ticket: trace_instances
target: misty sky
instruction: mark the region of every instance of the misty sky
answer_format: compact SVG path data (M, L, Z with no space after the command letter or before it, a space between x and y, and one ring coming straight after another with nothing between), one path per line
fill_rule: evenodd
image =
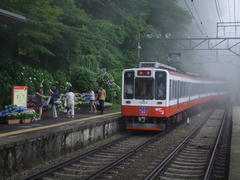
M217 22L233 22L240 21L240 0L192 0L178 0L180 6L184 8L191 14L192 11L193 17L191 25L188 28L188 37L217 37ZM228 51L229 50L223 51L214 51L211 50L207 51L192 51L194 52L186 51L182 52L181 60L183 64L183 66L187 67L186 64L195 71L204 74L215 74L228 79L235 79L237 82L240 77L240 57ZM240 37L240 28L237 28L238 33L234 34L236 28L230 29L225 29L225 37L230 37L236 36ZM233 49L240 53L240 44ZM222 38L223 34L223 29L219 28L219 34ZM186 2L191 10L190 12L185 3ZM216 3L219 8L217 12ZM188 63L193 60L192 64ZM235 12L234 9L234 3L235 5Z
M215 37L216 35L216 30L217 22L220 22L220 18L222 22L233 22L240 21L240 0L186 0L186 1L192 12L194 16L191 29L194 30L192 36L202 36L207 34L210 37ZM179 0L180 5L184 8L191 14L186 6L184 0ZM217 1L217 5L219 8L217 12L216 3ZM234 11L234 3L235 5L235 14ZM198 27L196 24L196 21L199 25ZM200 31L204 32L204 34L200 33L202 32ZM199 26L201 27L201 30L200 30ZM202 26L201 24L202 21Z

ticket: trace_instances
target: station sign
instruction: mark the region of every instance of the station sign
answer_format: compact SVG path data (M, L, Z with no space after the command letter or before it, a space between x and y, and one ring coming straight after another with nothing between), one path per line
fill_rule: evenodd
M13 86L12 93L12 104L14 105L27 107L27 103L28 91L28 87L26 86Z

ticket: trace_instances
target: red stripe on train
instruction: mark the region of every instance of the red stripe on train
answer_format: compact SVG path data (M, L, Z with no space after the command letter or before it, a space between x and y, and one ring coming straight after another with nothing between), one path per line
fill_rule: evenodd
M195 105L204 103L205 102L209 100L212 100L217 98L217 96L212 96L210 97L205 97L198 99L200 98L191 101L180 103L178 107L177 108L177 104L170 106L160 107L162 106L157 106L131 105L122 105L122 115L125 116L139 116L158 117L169 117L180 112L185 110ZM140 108L142 107L146 108L143 110Z

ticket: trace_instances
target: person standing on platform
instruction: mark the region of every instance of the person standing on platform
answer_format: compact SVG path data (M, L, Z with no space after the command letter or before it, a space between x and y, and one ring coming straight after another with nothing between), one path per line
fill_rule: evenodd
M75 115L74 111L75 99L75 93L74 95L73 91L71 87L68 92L66 94L67 110L67 113L68 117L74 118L74 113Z
M98 97L100 108L100 114L103 114L104 108L104 102L106 98L106 93L105 89L102 88L104 87L100 86L98 92Z
M35 96L37 108L38 108L39 116L37 120L41 120L42 115L43 103L43 97L45 97L43 94L43 90L39 87L41 86L36 86L35 89Z
M96 114L97 110L96 112L95 99L95 94L92 88L89 89L90 104L90 112L95 112Z
M57 106L56 102L60 97L59 98L60 94L60 93L58 88L56 84L53 86L53 90L50 89L49 92L51 96L51 101L50 103L52 104L53 114L53 118L57 119L56 118L58 117L57 112Z

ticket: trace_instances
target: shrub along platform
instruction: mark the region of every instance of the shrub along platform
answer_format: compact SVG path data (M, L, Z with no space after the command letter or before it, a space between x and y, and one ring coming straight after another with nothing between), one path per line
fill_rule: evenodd
M80 115L74 119L61 118L59 119L47 119L38 121L28 124L22 124L10 126L6 125L0 128L0 132L7 132L10 134L4 133L0 133L0 179L6 179L6 178L22 171L50 160L88 145L99 140L106 138L115 133L123 129L120 113L117 112L120 110L108 111L102 116L92 116L96 114ZM56 127L50 127L58 123L65 123L67 124ZM31 131L18 134L11 134L18 131L16 130L27 131ZM79 120L83 118L91 118L81 121ZM43 129L41 129L46 126L49 126Z

